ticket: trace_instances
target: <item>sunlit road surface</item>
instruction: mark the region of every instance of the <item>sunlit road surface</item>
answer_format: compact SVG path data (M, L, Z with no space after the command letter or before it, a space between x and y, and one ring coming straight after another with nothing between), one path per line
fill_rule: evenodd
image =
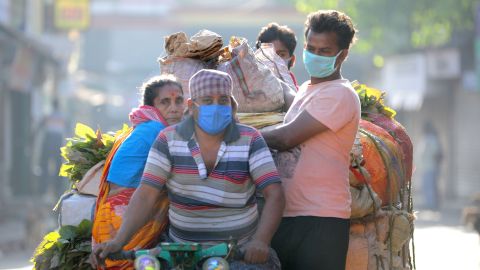
M474 231L467 228L461 224L461 208L454 210L450 210L442 211L442 213L425 211L418 211L415 232L416 265L418 270L480 270L480 236Z
M432 227L416 228L415 235L416 261L417 270L428 270L432 269L439 270L476 270L480 269L480 244L478 235L474 232L467 231L461 227L455 227L438 226Z
M462 228L438 226L439 227L433 227L417 228L415 231L415 249L417 270L426 270L433 269L438 270L442 269L449 270L476 270L480 269L480 243L477 233L466 231Z

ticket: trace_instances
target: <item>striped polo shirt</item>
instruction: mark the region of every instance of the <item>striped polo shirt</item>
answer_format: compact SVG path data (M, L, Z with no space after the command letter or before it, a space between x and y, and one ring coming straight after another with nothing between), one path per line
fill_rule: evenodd
M201 155L199 146L195 138L193 117L189 117L182 122L175 126L168 127L161 132L152 146L146 164L142 179L142 183L161 189L166 187L171 201L169 212L170 227L169 234L174 241L179 242L215 243L233 239L241 243L247 241L255 232L259 218L255 196L256 190L261 190L272 183L280 183L280 179L270 152L262 136L254 128L232 122L226 129L225 135L218 152L215 168L208 175L206 167Z

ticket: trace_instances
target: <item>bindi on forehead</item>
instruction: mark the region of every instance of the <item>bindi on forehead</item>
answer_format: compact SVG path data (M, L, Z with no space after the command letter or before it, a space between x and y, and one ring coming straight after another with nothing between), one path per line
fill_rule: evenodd
M160 91L160 96L171 98L175 97L180 96L182 95L180 91L175 89L176 90L172 89L167 89L169 90L165 90L161 92Z

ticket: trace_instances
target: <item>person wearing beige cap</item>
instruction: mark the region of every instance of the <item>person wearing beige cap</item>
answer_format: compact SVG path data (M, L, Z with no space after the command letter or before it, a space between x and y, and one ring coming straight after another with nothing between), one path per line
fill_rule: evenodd
M236 102L232 95L232 80L228 74L220 71L204 69L193 75L189 83L191 97L188 101L190 115L179 124L164 129L159 135L151 148L140 186L135 193L126 211L124 222L117 236L110 242L95 249L96 259L101 261L108 254L119 250L145 222L163 189L167 190L170 200L169 218L170 224L168 238L174 242L195 242L208 245L236 240L244 254L244 260L230 262L230 269L281 269L277 255L270 247L270 241L279 224L284 206L284 196L279 176L270 152L262 136L254 128L237 123L234 119ZM261 216L257 210L256 191L261 192L265 198L265 204Z

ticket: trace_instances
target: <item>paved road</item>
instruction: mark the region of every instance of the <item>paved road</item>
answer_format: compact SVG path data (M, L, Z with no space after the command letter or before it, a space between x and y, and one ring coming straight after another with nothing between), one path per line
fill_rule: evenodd
M450 270L454 269L463 270L480 270L480 236L475 232L467 228L461 224L461 215L460 210L451 209L453 210L445 210L441 213L419 210L415 233L416 263L417 269L422 270L436 269L437 270Z
M480 249L479 238L477 234L472 232L466 232L463 228L439 226L434 227L418 228L415 233L416 261L417 269L422 270L434 269L439 270L451 270L455 269L462 270L476 270L480 269Z
M418 270L450 270L454 269L463 270L476 270L480 269L480 237L474 232L467 229L460 224L460 210L445 210L441 213L425 211L419 211L416 226L415 234L416 264ZM31 269L31 265L27 262L31 253L27 250L13 255L0 255L0 269Z

